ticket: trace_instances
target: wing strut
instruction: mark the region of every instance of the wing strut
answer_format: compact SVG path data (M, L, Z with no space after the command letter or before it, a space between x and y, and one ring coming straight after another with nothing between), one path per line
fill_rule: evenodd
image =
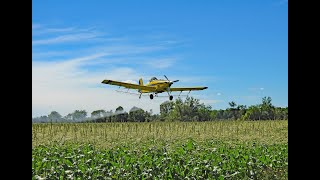
M191 91L191 89L187 95L187 97L190 93Z
M168 87L167 90L168 95L170 96L171 94L170 95L171 90L170 92L170 87Z

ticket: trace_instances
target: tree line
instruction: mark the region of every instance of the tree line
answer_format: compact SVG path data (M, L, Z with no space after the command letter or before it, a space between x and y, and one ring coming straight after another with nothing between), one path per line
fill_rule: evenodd
M160 114L153 114L151 109L147 111L137 107L132 107L127 113L122 106L117 107L114 112L112 110L106 111L102 109L93 111L89 116L86 110L77 110L64 116L60 115L57 111L53 111L48 115L32 118L32 122L140 122L163 121L201 121L224 120L288 120L288 107L275 107L272 103L271 97L263 97L260 104L248 106L237 104L233 101L229 103L229 108L217 110L214 109L210 106L200 102L200 100L192 97L188 97L183 101L180 97L174 101L166 101L160 105Z

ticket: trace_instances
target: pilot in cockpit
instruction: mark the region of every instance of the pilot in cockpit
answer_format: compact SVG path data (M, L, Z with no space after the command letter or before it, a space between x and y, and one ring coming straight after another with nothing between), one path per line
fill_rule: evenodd
M154 80L159 80L155 77L152 77L150 80L150 82Z

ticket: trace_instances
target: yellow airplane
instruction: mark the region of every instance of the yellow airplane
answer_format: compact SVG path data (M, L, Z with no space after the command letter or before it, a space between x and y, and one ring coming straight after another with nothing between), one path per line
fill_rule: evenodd
M170 81L165 75L163 76L167 79L166 80L160 79L155 78L157 77L152 77L147 85L143 85L143 81L141 77L141 79L139 79L139 84L135 84L122 82L111 80L103 80L102 83L112 85L121 86L130 89L137 89L140 94L139 98L141 98L142 93L150 93L150 99L153 99L154 95L154 93L156 97L158 93L167 92L169 96L169 99L172 101L173 97L170 92L177 91L181 91L180 95L182 91L190 91L207 89L209 87L185 87L171 88L172 84L179 81L180 80Z

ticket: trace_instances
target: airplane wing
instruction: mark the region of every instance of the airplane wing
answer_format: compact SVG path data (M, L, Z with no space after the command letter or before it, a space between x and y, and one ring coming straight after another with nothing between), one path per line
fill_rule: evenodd
M102 83L107 84L113 85L120 86L131 89L145 90L150 91L154 91L156 90L155 87L146 86L135 84L122 82L110 80L103 80Z
M170 88L170 91L187 91L202 90L209 88L207 87L186 87L184 88Z

